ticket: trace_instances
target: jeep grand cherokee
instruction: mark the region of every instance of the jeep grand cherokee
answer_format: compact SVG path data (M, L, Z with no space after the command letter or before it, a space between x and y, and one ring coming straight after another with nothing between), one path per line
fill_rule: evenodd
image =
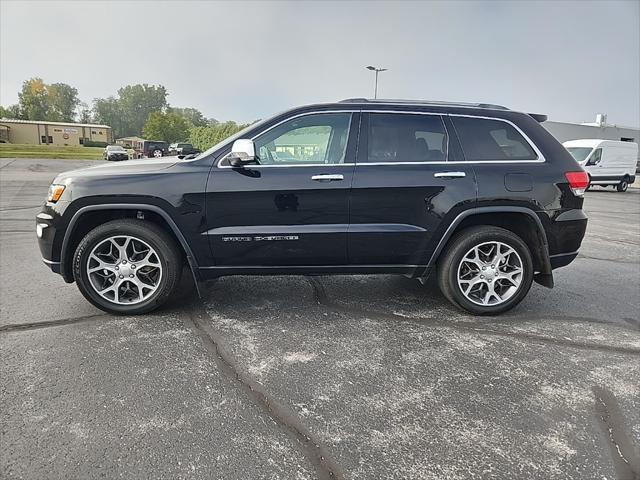
M404 274L421 280L434 273L444 295L455 305L475 314L499 314L519 304L535 281L547 287L553 287L553 269L569 264L577 255L588 222L581 206L589 178L568 152L540 124L545 116L517 112L495 105L353 99L335 103L299 107L253 125L190 160L160 159L105 165L60 174L51 185L47 201L35 220L43 261L68 282L75 281L86 299L106 312L131 314L149 312L167 301L177 284L186 261L199 290L203 281L228 274Z

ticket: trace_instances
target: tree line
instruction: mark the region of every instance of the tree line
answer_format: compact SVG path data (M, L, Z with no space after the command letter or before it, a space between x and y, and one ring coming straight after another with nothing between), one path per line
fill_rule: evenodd
M167 100L168 92L164 86L143 84L128 85L118 89L117 94L104 98L94 98L91 109L88 104L80 100L77 89L65 83L46 84L41 78L34 78L24 81L18 96L18 103L7 107L0 106L0 118L48 121L92 123L106 124L112 127L114 138L138 136L153 140L162 140L170 143L188 141L198 148L206 149L247 126L231 121L221 123L213 118L206 118L197 108L181 108L170 106Z

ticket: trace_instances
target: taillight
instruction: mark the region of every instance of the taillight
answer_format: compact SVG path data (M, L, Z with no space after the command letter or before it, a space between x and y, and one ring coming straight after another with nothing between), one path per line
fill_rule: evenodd
M589 185L589 178L588 174L584 171L576 171L572 172L566 172L565 176L574 195L578 196L582 196Z

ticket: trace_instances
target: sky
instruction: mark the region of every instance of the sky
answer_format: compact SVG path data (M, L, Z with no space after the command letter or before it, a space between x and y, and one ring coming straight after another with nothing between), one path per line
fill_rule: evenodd
M121 86L137 83L162 84L169 90L168 103L176 107L193 107L218 120L252 121L298 105L359 97L373 97L374 75L364 67L370 65L389 68L379 76L378 97L497 103L518 110L547 114L552 121L594 122L596 113L607 113L609 123L640 127L640 1L488 1L358 2L302 1L297 2L147 1L80 2L0 0L0 105L15 104L23 80L40 76L46 83L65 82L78 89L80 98L90 104L93 98L114 95Z

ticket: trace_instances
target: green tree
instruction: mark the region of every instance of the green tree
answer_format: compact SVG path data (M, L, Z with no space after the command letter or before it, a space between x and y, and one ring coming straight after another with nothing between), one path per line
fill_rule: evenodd
M41 78L32 78L24 82L19 96L19 102L20 110L25 119L32 120L48 120L49 106L49 96L47 90L47 86Z
M93 123L92 112L87 103L80 101L77 107L77 118L80 123Z
M7 108L0 106L0 118L15 119L23 119L23 117L18 104L8 106Z
M209 125L209 120L197 109L193 108L189 108L169 107L168 111L176 113L183 117L189 123L190 127L203 127Z
M232 121L229 121L205 127L194 127L189 130L189 141L198 149L205 150L243 129L247 127L247 125L240 125Z
M52 121L58 121L69 122L74 121L75 116L75 112L79 104L78 92L76 88L64 83L56 83L46 86L48 98L48 105L47 120Z
M143 131L144 137L151 140L162 140L170 143L174 142L183 141L187 139L189 135L189 124L184 117L177 113L171 111L166 113L158 112L152 112L144 126Z
M94 121L111 126L113 132L114 138L119 138L130 134L126 133L126 131L121 108L119 100L113 96L103 99L94 99L93 114L94 112Z
M167 94L165 87L145 84L138 84L123 87L118 90L118 101L123 123L123 135L140 135L151 113L163 111L167 106L166 98Z

